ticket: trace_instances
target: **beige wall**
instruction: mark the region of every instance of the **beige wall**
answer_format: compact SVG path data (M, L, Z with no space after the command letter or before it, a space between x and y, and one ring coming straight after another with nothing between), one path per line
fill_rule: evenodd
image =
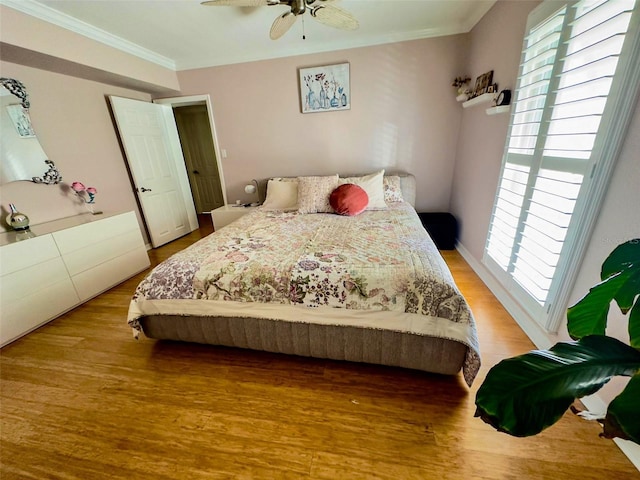
M326 53L178 72L182 95L211 94L220 148L227 150L228 158L222 160L229 201L244 198L243 186L253 178L266 178L272 176L370 172L381 168L407 171L417 175L417 209L425 211L448 210L461 111L450 82L461 70L466 47L465 35L444 37ZM338 63L350 62L352 110L304 114L300 113L298 78L298 68Z
M8 203L15 203L19 210L28 215L33 224L73 215L86 211L83 206L78 206L69 195L67 185L74 181L82 181L85 185L97 188L97 208L109 211L138 210L124 159L111 118L106 95L115 95L143 100L151 100L148 94L5 62L0 62L0 71L3 76L20 79L27 88L31 103L30 113L34 129L47 156L54 161L62 174L64 183L60 185L41 185L28 182L13 182L0 186L0 200L2 204L2 220L6 217ZM6 227L3 220L1 229Z
M482 107L463 111L452 191L451 209L461 222L461 245L470 253L477 264L481 263L498 178L509 119L508 115L487 117ZM601 264L609 253L620 243L632 238L640 237L640 163L637 153L640 149L640 103L636 109L619 159L574 287L570 299L570 305L578 300L598 281ZM469 65L472 76L494 67L501 88L515 86L522 40L528 14L539 2L515 2L499 1L473 30L470 35ZM608 333L628 343L628 317L623 317L615 307L611 310ZM601 398L608 402L620 391L622 380L606 386L601 392ZM548 335L549 342L568 340L565 321L560 327L558 335Z

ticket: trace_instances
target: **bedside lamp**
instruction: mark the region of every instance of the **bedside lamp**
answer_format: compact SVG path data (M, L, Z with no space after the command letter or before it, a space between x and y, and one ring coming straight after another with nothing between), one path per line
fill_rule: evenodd
M250 184L245 185L244 191L248 194L256 194L258 198L256 204L259 204L260 200L259 192L258 188L258 184L257 180L253 179Z

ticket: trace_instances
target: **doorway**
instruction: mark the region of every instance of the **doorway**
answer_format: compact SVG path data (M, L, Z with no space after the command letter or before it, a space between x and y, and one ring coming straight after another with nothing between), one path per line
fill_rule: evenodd
M190 186L196 209L199 214L208 213L215 209L224 205L219 172L217 166L214 143L209 122L206 104L173 107L173 111L185 161Z
M155 99L154 103L169 105L172 107L179 136L192 195L199 220L205 215L210 215L210 211L226 204L226 192L223 172L220 160L220 150L218 145L212 107L209 95L196 95L191 96Z

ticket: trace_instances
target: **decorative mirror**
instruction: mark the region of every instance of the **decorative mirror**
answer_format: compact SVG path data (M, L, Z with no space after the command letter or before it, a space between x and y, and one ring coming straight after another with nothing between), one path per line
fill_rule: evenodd
M26 89L20 81L2 77L0 81L0 184L18 181L31 181L36 183L57 184L63 179L52 161L48 159L38 140L31 124L29 113L30 106Z

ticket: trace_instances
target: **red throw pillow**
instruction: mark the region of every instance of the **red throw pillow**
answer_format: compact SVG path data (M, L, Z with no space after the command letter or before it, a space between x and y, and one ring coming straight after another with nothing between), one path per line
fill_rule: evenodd
M343 184L332 191L329 199L331 207L340 215L352 216L357 215L365 210L368 204L369 200L368 196L365 190L359 186L354 184Z

